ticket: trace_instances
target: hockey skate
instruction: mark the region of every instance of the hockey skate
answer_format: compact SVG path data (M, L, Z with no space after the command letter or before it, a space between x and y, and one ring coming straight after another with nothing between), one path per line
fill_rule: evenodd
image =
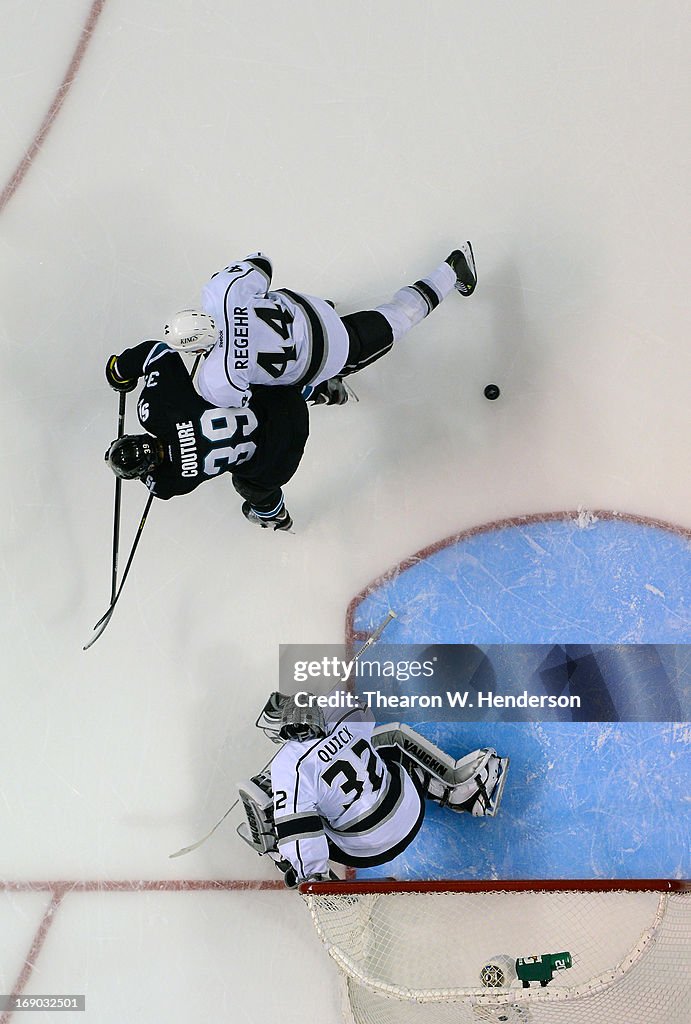
M263 514L254 509L249 501L244 501L241 508L243 514L248 521L257 525L264 529L271 528L275 531L290 531L293 526L293 521L287 509L284 505L278 513Z
M454 251L446 258L445 262L450 265L457 277L455 288L463 296L470 296L476 288L477 278L474 256L471 244L468 240L461 245L460 249Z

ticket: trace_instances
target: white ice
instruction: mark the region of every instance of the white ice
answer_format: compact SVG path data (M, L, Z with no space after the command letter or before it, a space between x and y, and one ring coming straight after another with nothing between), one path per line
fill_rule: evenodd
M251 724L276 677L279 642L339 643L348 600L368 582L407 555L457 530L513 515L579 507L635 513L690 527L688 288L688 17L680 0L567 4L386 0L377 3L106 0L85 58L48 136L0 217L2 380L2 567L3 737L0 774L0 878L10 881L271 878L273 872L236 838L234 817L199 852L172 862L167 854L203 834L234 799L234 783L258 769L273 752ZM268 535L245 523L228 479L153 508L120 605L106 633L87 654L81 648L109 598L113 480L101 461L116 428L117 401L102 377L107 355L159 332L169 312L195 300L202 282L224 263L260 248L274 259L276 283L334 299L343 313L377 304L433 267L465 237L474 241L480 284L469 301L454 294L391 355L354 381L361 403L313 412L311 440L299 474L286 490L296 535ZM90 1019L103 1024L130 1022L338 1020L335 977L296 896L286 893L109 893L69 893L59 907L25 991L87 992ZM3 7L0 181L9 180L49 108L92 7L90 0L5 0ZM11 991L50 897L42 892L5 893L0 903L0 991ZM144 488L124 486L123 552L145 504ZM497 403L482 397L490 380L503 389Z

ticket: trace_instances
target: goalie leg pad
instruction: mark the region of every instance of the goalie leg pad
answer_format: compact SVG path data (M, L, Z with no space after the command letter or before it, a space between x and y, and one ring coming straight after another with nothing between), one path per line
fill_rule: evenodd
M509 762L509 758L500 758L492 747L471 752L460 759L456 760L427 739L405 724L394 724L376 727L371 738L373 747L393 746L399 749L403 766L422 774L427 797L456 811L465 811L477 816L493 816L497 812L503 792Z
M270 785L264 777L261 775L237 785L246 818L238 827L237 834L261 856L278 852L273 815L273 797Z
M451 789L440 802L447 805L453 810L459 812L466 811L475 816L495 816L500 804L506 780L509 763L509 758L500 758L491 747L471 753L468 757L476 759L472 777Z

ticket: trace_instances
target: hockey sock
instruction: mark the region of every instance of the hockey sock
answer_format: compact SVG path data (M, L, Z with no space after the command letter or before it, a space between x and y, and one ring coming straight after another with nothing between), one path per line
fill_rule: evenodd
M439 267L422 279L397 291L390 302L376 307L376 311L382 314L391 326L395 342L399 341L409 330L424 319L454 288L457 276L447 263L442 263Z

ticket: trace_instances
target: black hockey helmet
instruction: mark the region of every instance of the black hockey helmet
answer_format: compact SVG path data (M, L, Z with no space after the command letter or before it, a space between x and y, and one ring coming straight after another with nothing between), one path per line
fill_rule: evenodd
M163 457L156 439L147 433L140 435L126 435L113 441L106 452L104 457L117 477L124 479L133 479L141 477L161 463Z

